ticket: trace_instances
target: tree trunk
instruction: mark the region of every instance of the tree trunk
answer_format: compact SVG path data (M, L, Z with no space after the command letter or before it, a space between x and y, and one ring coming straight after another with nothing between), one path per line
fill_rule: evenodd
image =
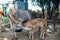
M51 18L50 7L50 2L49 0L47 4L48 4L47 12L49 17L50 20Z
M44 6L42 6L43 18L45 18L44 11Z

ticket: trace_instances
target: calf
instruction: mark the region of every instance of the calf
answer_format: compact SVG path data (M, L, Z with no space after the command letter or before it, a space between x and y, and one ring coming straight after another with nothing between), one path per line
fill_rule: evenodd
M46 20L42 18L36 18L34 19L26 21L28 22L23 23L19 20L18 24L16 25L18 25L22 28L26 30L29 30L29 35L30 33L29 38L30 40L32 36L32 40L34 40L34 34L33 36L34 32L34 30L33 32L34 28L41 28L41 31L40 38L44 39L44 37L46 30L45 32L46 28Z

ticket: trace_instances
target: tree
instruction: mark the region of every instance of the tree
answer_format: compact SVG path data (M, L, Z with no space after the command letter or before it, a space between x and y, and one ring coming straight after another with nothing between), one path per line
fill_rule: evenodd
M57 14L58 14L58 13L59 9L58 11L59 5L60 0L59 2L59 0L52 0L52 1L55 6L55 10L57 10ZM57 16L59 15L55 15Z
M54 6L53 7L53 14L55 14L54 17L54 28L55 32L56 30L55 24L57 19L58 19L58 14L59 12L58 7L59 9L59 4L60 0L52 0ZM57 10L57 13L55 13L55 10Z
M35 4L42 8L42 13L43 11L42 15L43 13L43 19L45 17L44 12L44 7L46 3L46 0L33 0L31 1L37 3Z

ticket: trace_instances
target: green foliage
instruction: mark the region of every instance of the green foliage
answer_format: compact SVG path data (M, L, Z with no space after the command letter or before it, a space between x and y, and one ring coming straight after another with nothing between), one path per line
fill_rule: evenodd
M2 19L4 24L7 24L9 22L8 17L3 17Z
M34 12L38 12L38 10L33 11L35 10L31 11Z

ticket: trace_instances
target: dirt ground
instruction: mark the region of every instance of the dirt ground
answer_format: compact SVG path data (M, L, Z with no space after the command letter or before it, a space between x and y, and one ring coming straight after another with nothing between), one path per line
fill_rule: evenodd
M60 40L60 33L59 32L60 32L59 28L60 29L60 27L58 27L58 30L57 30L58 32L57 32L58 34L55 33L49 33L49 35L48 36L45 36L45 39L44 40ZM3 40L3 37L5 40L12 40L12 34L11 31L4 31L4 32L0 33L0 40ZM17 38L18 38L17 40L28 40L28 36L26 34L28 33L26 31L22 31L22 32L17 32ZM34 34L35 36L34 36L35 37L34 40L41 40L37 34L39 33L37 32ZM60 26L60 25L59 25Z

